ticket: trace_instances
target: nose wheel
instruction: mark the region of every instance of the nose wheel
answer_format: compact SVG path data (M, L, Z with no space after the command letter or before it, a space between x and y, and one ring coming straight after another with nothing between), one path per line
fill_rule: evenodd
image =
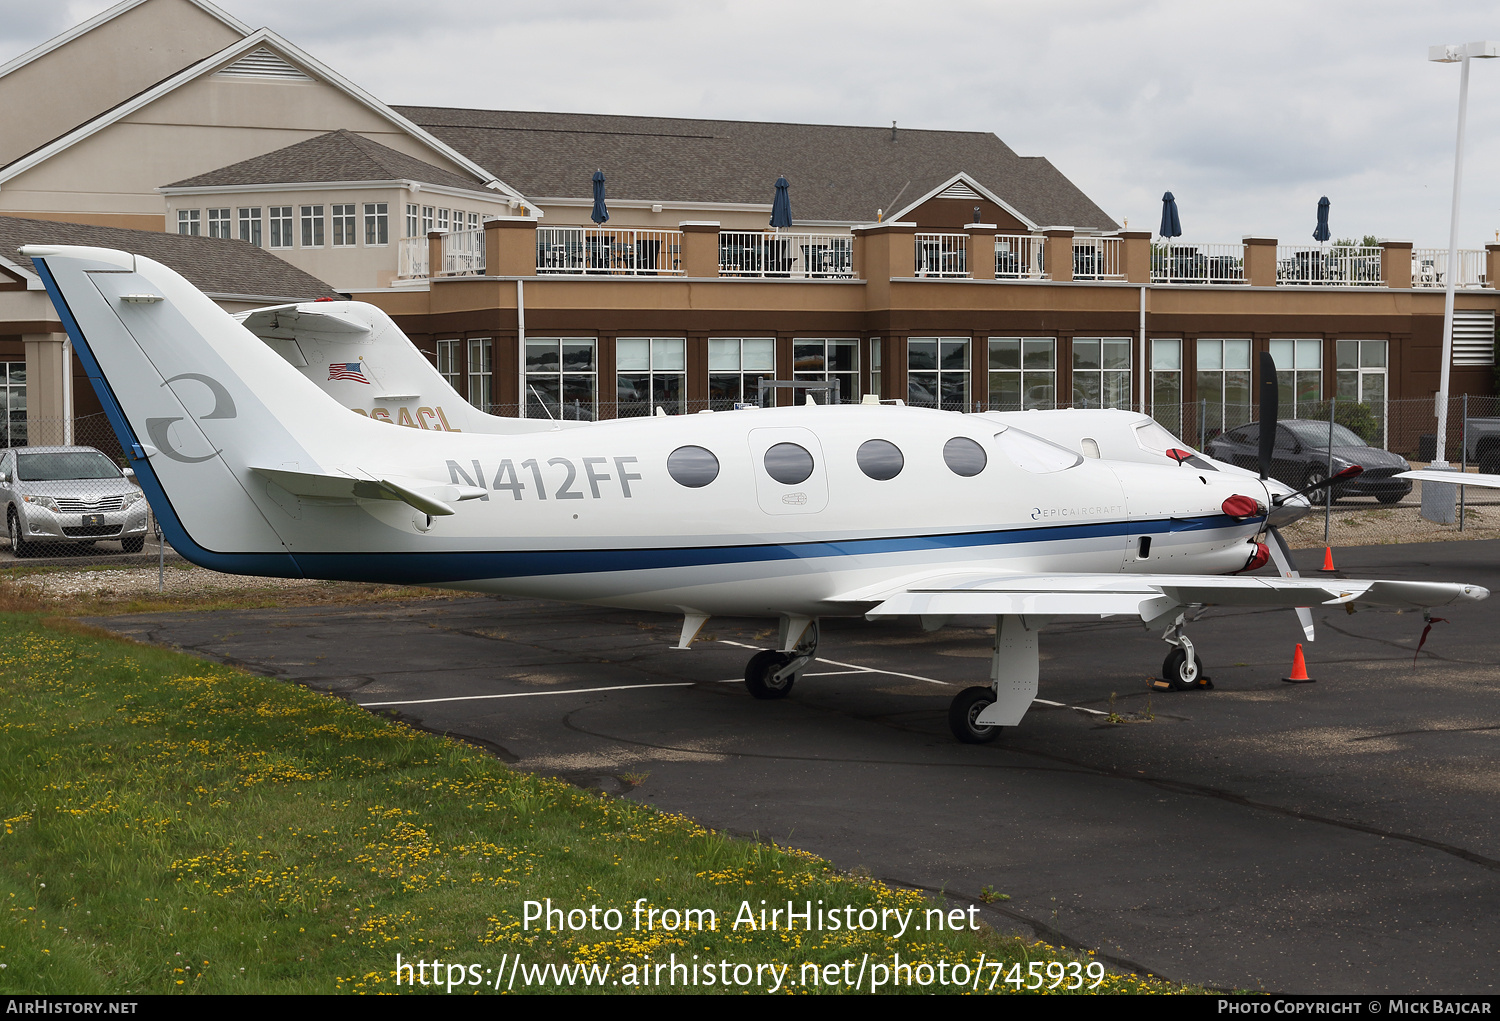
M1204 673L1204 666L1192 642L1183 632L1183 618L1179 617L1163 636L1163 640L1174 646L1164 660L1162 667L1162 678L1152 686L1162 690L1193 690L1213 687L1211 681Z

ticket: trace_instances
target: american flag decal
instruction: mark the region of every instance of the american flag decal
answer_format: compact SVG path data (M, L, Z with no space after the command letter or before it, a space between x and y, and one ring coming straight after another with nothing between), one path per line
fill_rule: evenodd
M329 367L329 380L351 380L366 384L370 382L363 376L361 362L351 363L332 363Z

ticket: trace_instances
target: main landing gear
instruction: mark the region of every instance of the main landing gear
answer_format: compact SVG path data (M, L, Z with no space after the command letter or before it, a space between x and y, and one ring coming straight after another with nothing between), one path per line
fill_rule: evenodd
M818 622L814 619L790 617L782 617L780 650L763 650L752 657L746 665L745 682L751 695L758 699L768 700L784 698L790 693L798 676L815 658L819 637Z
M1163 640L1173 647L1164 660L1162 668L1162 679L1153 682L1152 686L1158 690L1179 690L1212 689L1212 682L1204 673L1204 666L1191 641L1183 632L1186 615L1179 615L1163 634Z
M1049 617L1006 615L996 618L995 641L993 646L990 685L965 688L955 698L948 709L948 723L953 736L963 744L986 744L999 737L1004 727L1017 725L1035 698L1038 690L1039 672L1038 633Z

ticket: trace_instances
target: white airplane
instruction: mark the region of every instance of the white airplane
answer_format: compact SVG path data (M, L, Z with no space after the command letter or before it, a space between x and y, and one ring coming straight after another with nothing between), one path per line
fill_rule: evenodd
M1300 579L1258 536L1310 509L1289 487L1189 452L1143 415L1087 412L964 415L889 405L814 406L545 425L466 413L461 427L449 408L445 428L402 428L339 405L328 383L374 388L358 359L334 357L327 374L297 339L309 375L260 341L172 270L143 257L106 249L33 245L23 249L36 266L169 541L191 563L231 573L419 584L681 614L683 649L712 614L779 618L779 644L750 658L746 686L758 698L784 698L817 651L819 618L917 616L931 629L958 615L986 615L996 620L990 684L961 691L949 710L950 727L962 742L985 742L1021 720L1039 689L1038 632L1054 614L1127 614L1167 631L1166 677L1181 688L1201 684L1202 664L1183 629L1188 613L1202 605L1305 607L1315 603L1421 608L1486 598L1482 587L1447 583ZM458 398L408 366L391 370L392 397L416 396L430 409ZM329 305L324 315L375 327L378 315ZM1282 565L1282 577L1226 577L1264 564L1272 556Z

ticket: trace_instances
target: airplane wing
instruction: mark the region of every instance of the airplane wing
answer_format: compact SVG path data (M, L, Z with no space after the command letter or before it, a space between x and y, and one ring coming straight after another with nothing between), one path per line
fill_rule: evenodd
M1393 477L1468 486L1477 486L1491 488L1500 488L1500 475L1423 469L1419 469L1398 474Z
M957 615L1047 615L1062 614L1137 615L1148 627L1168 622L1189 605L1288 607L1349 604L1420 608L1485 599L1489 590L1479 586L1447 583L1372 580L1215 576L1087 574L1002 575L970 573L920 578L898 586L875 587L842 595L844 601L877 603L865 614L870 619L907 615L942 617Z

